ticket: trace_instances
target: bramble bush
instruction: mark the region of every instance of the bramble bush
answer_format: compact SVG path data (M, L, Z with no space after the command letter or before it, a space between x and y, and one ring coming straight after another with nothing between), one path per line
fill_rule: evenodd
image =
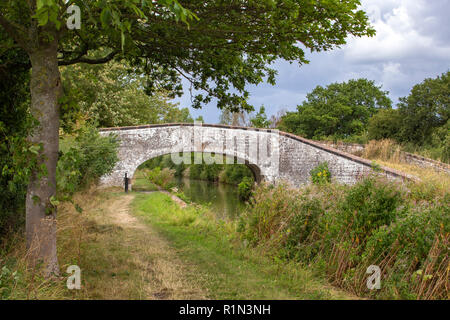
M334 183L306 186L300 189L294 189L285 184L273 186L263 184L257 187L246 211L239 222L239 231L242 239L247 241L250 245L264 247L264 251L287 260L294 259L325 273L331 283L359 295L364 295L376 298L438 299L447 298L447 269L449 264L448 253L450 221L450 194L429 200L413 198L411 192L401 185L371 175L352 186L339 185ZM369 291L366 286L367 275L366 270L369 265L378 265L382 271L382 290Z
M391 224L378 229L369 239L365 253L365 259L375 261L386 270L386 296L392 296L398 298L406 297L419 299L442 298L448 298L445 294L448 283L447 270L449 264L448 255L448 250L450 226L450 209L448 205L450 198L448 194L446 200L433 206L425 204L419 206L411 205Z

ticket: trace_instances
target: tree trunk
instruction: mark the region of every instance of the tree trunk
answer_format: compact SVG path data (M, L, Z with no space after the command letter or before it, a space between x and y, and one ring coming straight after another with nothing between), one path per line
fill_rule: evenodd
M38 158L38 167L32 172L26 198L26 236L31 266L36 267L42 265L46 276L59 275L59 267L57 259L56 236L56 209L51 202L51 197L56 195L56 169L59 147L59 105L58 100L62 91L57 59L57 40L50 43L42 44L36 49L29 53L32 66L31 83L31 111L33 115L39 122L38 126L29 137L30 142L43 145ZM46 172L42 175L38 174L40 169L45 167Z

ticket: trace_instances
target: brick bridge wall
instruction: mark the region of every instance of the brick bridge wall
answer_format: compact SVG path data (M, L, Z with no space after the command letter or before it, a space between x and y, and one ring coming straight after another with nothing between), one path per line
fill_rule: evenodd
M290 182L294 187L310 182L310 171L320 163L327 161L333 177L339 182L349 184L355 183L357 179L372 172L371 162L353 155L320 144L294 135L274 130L204 124L200 125L188 124L163 124L159 125L150 125L101 129L99 134L103 135L116 134L120 141L120 146L118 151L119 161L112 173L101 178L101 185L108 186L123 186L125 173L132 178L138 166L152 158L176 152L208 152L235 157L248 165L254 174L257 181L263 180L272 182L283 180ZM391 179L403 179L412 178L404 174L388 168L382 168L381 174Z

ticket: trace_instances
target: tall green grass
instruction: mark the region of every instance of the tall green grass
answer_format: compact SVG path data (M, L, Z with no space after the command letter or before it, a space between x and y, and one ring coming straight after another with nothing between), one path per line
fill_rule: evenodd
M329 184L293 189L283 183L276 186L262 185L258 187L246 214L241 218L239 229L242 239L257 247L266 248L269 254L288 261L295 260L312 267L320 274L325 274L331 283L361 296L389 299L448 299L448 252L450 229L450 195L437 192L434 197L422 198L404 186L373 177L369 177L352 186ZM367 277L366 270L371 265L378 265L382 271L381 290L368 291L366 284Z

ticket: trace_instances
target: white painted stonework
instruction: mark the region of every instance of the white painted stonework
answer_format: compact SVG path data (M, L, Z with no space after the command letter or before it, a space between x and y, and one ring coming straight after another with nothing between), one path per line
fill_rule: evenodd
M354 183L360 178L372 172L371 163L361 158L327 147L306 139L274 130L234 127L219 125L168 124L164 125L153 125L134 127L111 128L99 130L101 135L116 134L120 141L120 146L118 151L119 161L111 174L102 177L100 183L105 186L123 186L125 174L132 178L138 166L150 159L163 155L172 154L172 159L176 161L182 161L182 152L186 153L195 152L214 153L238 158L238 162L247 164L254 174L257 181L263 181L275 182L283 179L295 186L299 186L310 181L310 171L320 163L327 161L333 178L339 182L349 184ZM410 178L389 168L383 168L382 174L393 179ZM214 161L214 156L207 155L203 157L207 161Z

